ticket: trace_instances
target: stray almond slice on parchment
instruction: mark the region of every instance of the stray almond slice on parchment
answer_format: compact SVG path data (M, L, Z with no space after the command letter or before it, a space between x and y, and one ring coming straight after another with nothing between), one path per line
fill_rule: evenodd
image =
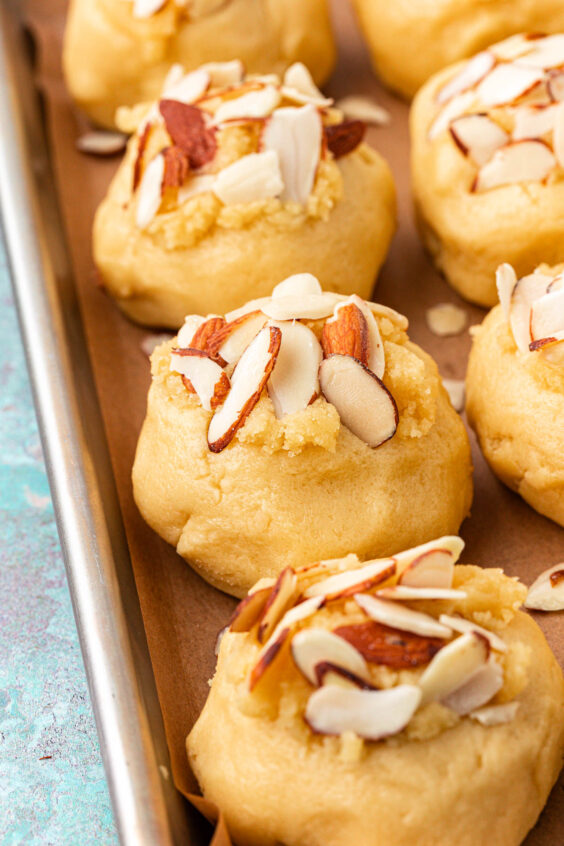
M210 422L208 433L208 447L213 452L219 452L226 448L245 421L258 401L274 366L281 342L281 331L272 325L261 330L244 352L233 373L231 381L231 389L224 404L215 413Z
M438 621L459 633L464 634L470 632L476 632L487 639L492 649L503 653L507 651L507 646L501 638L493 632L476 624L468 619L458 616L453 616L445 614L441 614Z
M506 318L509 319L511 301L514 289L517 284L517 276L513 267L509 263L504 263L496 269L496 283L499 300Z
M410 669L428 664L438 651L444 648L444 639L435 637L417 635L411 632L396 629L372 620L364 623L341 626L335 629L335 634L343 638L353 645L361 654L367 662L389 667L395 670Z
M190 383L186 386L196 393L204 409L211 411L223 403L230 389L229 379L219 364L210 357L206 352L196 349L178 349L171 352L170 370L180 374Z
M451 123L449 128L454 141L463 153L473 159L476 164L480 166L486 163L497 149L505 145L509 140L509 134L485 114L472 114L458 117Z
M501 667L492 657L473 674L463 685L443 699L442 703L461 716L467 715L473 711L487 704L499 691L503 685L503 672Z
M127 138L125 134L117 132L95 131L91 131L83 134L76 139L76 146L79 151L87 154L99 156L111 156L121 152L125 149Z
M339 100L336 104L336 108L344 114L347 119L352 120L357 120L370 125L386 125L390 123L391 119L390 113L371 98L360 95L349 95Z
M282 322L277 324L282 334L281 344L277 359L268 383L268 392L274 407L275 414L278 419L306 408L319 394L318 372L322 357L322 349L315 335L309 328L298 322Z
M524 604L526 608L533 610L550 611L559 611L564 610L564 562L542 572L530 587Z
M475 720L485 727L502 725L511 722L515 717L519 709L520 703L516 701L507 703L483 707L473 711L469 714L470 718Z
M321 91L317 88L309 71L305 65L301 62L296 62L289 67L284 74L281 91L282 95L287 98L299 103L304 104L310 103L321 108L327 107L333 105L333 99L324 97Z
M265 587L248 594L237 606L228 625L231 632L249 632L259 619L270 596L272 589L271 587Z
M311 585L304 593L305 597L324 596L326 600L340 599L362 591L370 589L392 577L396 571L396 562L391 558L366 563L361 567L336 574Z
M361 654L349 643L342 638L325 629L319 628L306 628L294 636L291 645L291 651L294 662L303 675L313 684L317 684L317 676L316 669L319 664L329 662L350 672L366 681L370 681L367 664Z
M417 587L442 588L451 588L454 570L454 565L458 560L464 548L464 542L459 536L444 536L437 539L417 546L394 555L400 582Z
M440 337L446 337L460 334L465 328L467 321L467 314L462 308L450 303L441 303L426 310L426 321L429 328L433 333Z
M547 178L557 165L556 159L550 148L543 142L539 140L524 140L510 143L498 149L491 158L479 171L471 191L482 192L503 186L531 181L540 182Z
M385 690L359 690L331 685L326 685L315 691L310 697L306 707L305 720L314 732L327 735L340 735L348 731L368 740L376 741L397 734L408 724L420 703L421 695L419 689L412 685L401 685Z
M262 644L268 640L282 617L297 598L297 576L292 568L286 567L280 574L271 590L260 617L257 638Z
M391 394L378 377L359 361L349 356L333 354L323 360L319 370L320 386L325 397L338 411L342 424L370 447L375 448L386 442L395 434L399 418L396 404Z
M313 274L307 273L292 274L274 287L271 297L276 298L290 296L296 296L319 295L323 294L321 286L318 280Z
M266 122L261 138L261 150L277 152L284 186L281 196L282 201L305 204L313 188L321 153L322 125L321 118L316 108L311 104L298 108L289 107L277 109Z
M266 151L259 153L250 153L237 160L220 171L217 175L213 184L213 193L226 205L245 204L278 196L282 193L284 186L282 179L278 157L274 151Z
M419 679L418 683L422 692L422 702L441 701L468 682L475 672L486 664L489 656L489 642L481 636L473 632L465 634L448 644L436 654Z
M338 304L333 315L324 325L321 337L321 346L326 357L335 354L352 356L367 367L369 344L367 321L363 313L356 304L351 302Z
M354 598L357 603L370 618L386 626L424 636L430 637L449 638L452 634L452 629L429 615L404 607L397 603L379 599L371 595L365 594L355 594Z
M481 82L475 90L480 103L489 108L510 104L529 92L545 78L542 70L532 67L525 67L514 63L497 65Z
M459 72L444 86L439 91L436 97L438 103L446 103L456 96L465 92L469 89L473 87L485 77L491 70L494 66L496 61L495 57L490 51L484 51L477 54L465 64Z

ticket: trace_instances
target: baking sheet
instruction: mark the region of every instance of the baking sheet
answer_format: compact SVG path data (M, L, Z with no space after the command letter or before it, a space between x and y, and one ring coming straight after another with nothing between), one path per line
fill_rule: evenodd
M27 13L40 46L40 83L47 96L53 159L84 324L144 621L169 745L174 782L184 794L197 789L185 757L184 741L206 698L208 681L215 664L214 647L217 635L230 614L235 601L209 587L163 542L143 523L133 502L130 477L137 437L143 419L150 367L141 346L149 331L127 323L98 284L89 247L93 214L117 166L118 159L103 161L77 153L73 142L87 126L68 101L60 73L60 46L66 3L62 0L28 0ZM393 115L390 127L370 129L368 140L387 158L393 169L398 192L400 226L373 298L408 315L411 337L434 356L444 377L463 379L470 342L468 334L440 340L425 327L425 309L440 302L453 302L465 308L470 324L481 321L484 311L464 304L432 270L420 247L413 224L409 191L407 106L378 87L347 2L332 0L340 53L339 66L327 91L336 97L361 92L377 98ZM564 530L540 516L495 480L482 459L473 440L476 494L471 518L464 523L461 533L467 544L462 561L501 567L529 583L542 570L564 558ZM561 778L537 827L527 838L527 846L547 846L564 841L563 777ZM564 616L539 616L539 620L560 662L564 664Z

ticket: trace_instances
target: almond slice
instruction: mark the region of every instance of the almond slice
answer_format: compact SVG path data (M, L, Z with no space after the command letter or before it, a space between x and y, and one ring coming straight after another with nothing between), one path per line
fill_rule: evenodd
M552 278L546 289L548 293L558 290L564 290L564 278L563 274L558 274Z
M506 61L510 61L519 57L531 51L534 46L534 41L523 34L517 34L506 39L498 43L493 45L489 48L496 58Z
M228 364L236 364L240 359L246 349L266 323L268 318L260 311L254 311L241 316L237 319L225 324L219 328L210 340L210 349Z
M451 78L447 84L440 89L436 97L437 102L444 103L473 87L485 77L492 69L496 61L494 55L488 51L484 51L477 54L465 64L462 68L455 76Z
M243 316L252 312L263 310L263 307L271 301L271 297L263 297L262 298L258 298L249 301L243 306L226 313L225 315L225 319L227 323L233 322Z
M472 108L476 101L475 91L470 90L457 95L447 102L438 113L430 125L428 132L428 137L431 141L448 129L452 121Z
M216 176L212 174L190 174L186 183L179 188L177 198L177 202L179 206L193 197L201 194L213 191L215 183Z
M250 153L232 163L218 173L213 186L214 193L225 205L244 204L279 196L283 189L283 185L278 158L275 152L271 151L260 153Z
M531 309L530 326L530 333L532 341L553 337L564 331L564 290L555 290L545 294L537 300L533 302Z
M399 419L397 407L391 394L379 378L360 362L350 356L340 355L331 355L322 362L319 371L319 378L322 391L327 401L334 405L339 414L342 424L371 448L377 448L395 435Z
M469 716L484 726L490 727L508 723L512 721L515 717L519 708L520 703L515 701L499 705L487 706L471 712Z
M317 733L329 735L341 735L348 730L365 739L376 741L398 733L409 723L421 700L420 690L412 685L401 685L385 690L370 691L344 688L332 685L326 685L315 691L310 697L306 706L305 719L312 730Z
M557 611L564 610L564 562L551 567L540 574L530 587L524 604L526 608L533 610L550 611Z
M324 325L321 337L321 344L324 356L327 357L333 354L352 356L366 366L368 362L368 350L369 342L367 321L363 313L354 302L339 303L332 316Z
M316 86L308 69L302 62L296 62L289 67L284 74L281 92L283 96L296 102L304 104L309 103L321 108L330 106L334 103L332 98L326 98Z
M373 690L377 689L371 683L366 681L353 673L343 668L329 662L322 662L315 665L316 686L329 685L351 688L352 687L367 690Z
M229 392L230 386L229 380L226 374L218 364L202 350L194 349L185 349L171 352L170 370L180 374L189 380L191 386L196 393L204 409L210 411L222 403Z
M545 339L541 346L536 347L542 350L543 359L554 366L560 367L564 366L564 333L559 333L559 337ZM541 342L534 342L536 344L540 346ZM533 344L531 344L531 351L533 351Z
M418 683L422 693L422 702L441 701L467 682L476 671L484 666L489 656L489 644L486 639L474 633L463 634L463 635L447 645L436 654L419 679Z
M275 414L278 419L306 408L319 393L318 371L322 358L322 349L314 333L304 325L296 322L283 322L276 324L282 333L282 339L279 353L268 383L268 392L274 407Z
M191 72L184 74L179 78L171 77L165 81L162 98L187 104L191 104L198 100L209 88L211 81L211 77L208 71L200 68Z
M557 165L556 159L549 147L543 141L525 141L510 142L510 144L498 149L488 163L481 168L472 187L473 192L482 192L502 186L530 181L543 181Z
M270 596L272 591L271 587L266 587L248 594L237 606L228 625L230 631L239 633L250 631L259 619Z
M465 546L464 542L459 536L443 536L437 539L395 554L394 558L397 564L398 574L401 578L403 573L414 565L419 568L423 565L424 570L420 570L420 574L426 570L431 574L435 570L437 580L429 584L428 582L423 586L436 587L450 587L452 583L453 566L458 560ZM441 557L437 558L426 557L429 552L439 553Z
M366 319L368 331L368 356L367 367L381 380L385 371L385 355L384 348L379 329L378 324L373 312L368 303L355 294L350 297L350 301L357 305ZM338 311L339 305L336 308Z
M564 35L560 34L556 34L537 39L533 42L533 48L524 56L520 57L519 64L534 68L545 70L560 67L564 64Z
M504 263L497 268L496 273L496 283L499 300L507 320L509 320L510 306L513 292L517 284L517 276L513 267L509 263Z
M532 340L531 333L531 311L533 303L538 299L543 296L551 278L537 271L518 280L514 288L509 308L509 322L516 345L520 352L525 353L529 352L529 345Z
M370 680L367 664L359 652L345 640L325 629L319 628L307 628L295 634L291 644L291 651L294 662L302 674L313 684L317 684L317 678L316 669L317 665L328 662L343 668L366 681Z
M233 99L226 100L217 108L213 120L214 125L221 124L234 119L241 119L264 118L271 114L276 108L280 101L280 92L274 85L267 85L257 90L251 91Z
M160 207L162 199L162 186L165 168L165 164L164 157L160 154L151 160L142 177L137 192L137 202L135 214L135 219L137 227L141 229L147 228L156 215Z
M463 599L467 597L466 591L455 589L432 587L413 587L402 585L397 585L379 589L376 595L380 598L398 601L433 600L444 600Z
M297 598L297 577L292 567L286 567L279 575L275 584L272 588L259 620L259 626L257 635L259 642L263 643L268 640L282 617Z
M207 72L210 77L210 82L212 87L225 87L237 85L243 82L245 70L242 60L236 59L231 61L221 62L210 62L201 66L200 70Z
M180 348L188 348L193 346L192 341L196 332L203 323L206 322L206 318L200 315L189 315L185 317L184 323L177 335L177 346Z
M522 106L515 109L513 113L515 121L512 137L514 141L526 139L539 139L553 131L557 113L559 106L552 104L546 105L540 104L536 104L531 106Z
M140 19L142 19L150 17L160 10L168 0L134 0L133 9L133 17Z
M211 342L218 332L223 326L225 321L221 316L213 315L209 315L206 319L196 330L190 343L191 348L205 351L213 359L222 367L225 365L225 361L218 356L215 350L211 350Z
M444 387L448 395L453 408L459 413L463 411L465 404L465 384L464 380L443 378L442 381Z
M427 550L412 560L399 576L398 583L405 586L420 588L451 588L454 571L454 555L447 549L436 548Z
M467 619L459 616L453 616L445 614L441 614L438 621L451 629L459 633L464 634L470 632L475 632L486 638L489 642L491 648L504 654L507 650L507 645L499 636L487 629L482 627Z
M276 298L280 297L293 296L322 295L323 291L317 278L309 273L298 273L290 276L275 286L272 292L272 297Z
M512 103L533 89L544 77L542 70L532 67L527 67L514 63L509 64L499 64L484 78L478 86L476 92L480 102L488 108Z
M328 316L333 312L337 296L325 292L321 294L314 294L280 295L272 298L262 306L262 311L269 317L275 320L320 319Z
M467 314L462 308L450 303L441 303L426 310L426 321L429 328L433 333L440 337L446 337L460 334L465 328L467 321Z
M261 330L244 352L233 373L231 381L231 389L224 404L215 413L211 420L208 431L208 445L211 452L220 452L230 443L238 429L242 426L258 401L274 366L281 342L281 331L272 325Z
M505 145L509 140L509 136L501 127L485 114L472 114L458 117L451 123L449 128L454 141L464 154L471 157L478 166L486 163L497 149Z
M564 71L553 71L549 73L547 84L547 89L550 97L555 103L564 100Z
M391 117L390 113L371 98L360 95L349 95L339 100L336 104L336 108L340 111L350 120L357 120L370 125L387 125L391 122Z
M473 711L485 705L496 695L503 685L503 672L501 666L491 658L481 667L462 685L442 700L443 704L461 716L467 715Z
M328 600L344 598L364 590L368 590L386 580L395 574L396 564L393 559L382 559L367 563L356 569L336 574L311 585L304 593L305 597L323 596Z
M281 199L285 202L295 202L304 205L312 191L321 153L322 127L320 115L313 105L306 105L300 108L281 108L276 110L267 122L261 137L262 149L275 151L279 158L284 187Z
M361 654L367 662L389 667L395 670L411 669L421 666L427 665L440 649L444 648L444 639L433 637L417 635L413 633L396 629L371 620L364 623L341 626L335 629L335 634L343 638L353 645Z
M452 629L438 621L429 615L404 607L396 603L379 599L373 596L364 594L355 594L354 598L357 603L368 616L375 621L395 629L429 637L448 638L452 636Z
M121 152L125 149L127 138L125 134L118 132L92 131L83 134L76 139L76 146L79 151L88 154L100 156L111 156Z
M564 168L564 102L559 104L555 108L553 136L553 149L558 165L562 168Z

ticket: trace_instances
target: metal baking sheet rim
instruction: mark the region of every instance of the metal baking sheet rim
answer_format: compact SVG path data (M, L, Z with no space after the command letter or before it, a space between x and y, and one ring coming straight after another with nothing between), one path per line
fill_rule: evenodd
M59 213L38 93L34 86L29 47L15 1L0 4L0 213L11 276L72 601L119 835L125 846L164 846L190 842L187 805L172 784L164 731L104 434Z

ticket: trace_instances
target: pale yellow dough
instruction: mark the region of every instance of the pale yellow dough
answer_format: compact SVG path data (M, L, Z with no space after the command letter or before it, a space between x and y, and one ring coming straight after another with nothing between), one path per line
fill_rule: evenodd
M466 299L486 307L497 304L495 270L503 261L512 264L519 278L526 275L542 262L556 264L564 260L564 180L557 174L550 177L548 183L532 182L503 186L479 193L470 190L478 169L458 148L447 130L433 139L428 139L428 130L440 108L435 101L436 92L456 73L458 64L437 74L422 88L413 102L410 118L412 180L416 214L421 237L434 263L454 289Z
M508 486L519 493L534 509L564 526L564 367L548 363L540 353L520 354L517 349L501 308L497 306L475 330L466 383L468 420L477 433L483 453L495 474Z
M561 0L392 0L353 0L371 53L375 69L387 85L409 99L430 76L450 64L473 54L494 43L519 32L534 32L557 33L564 30L564 7Z
M472 471L468 439L463 424L451 406L432 359L407 339L403 319L382 307L374 306L386 352L385 384L393 394L399 409L399 426L394 438L373 450L341 425L336 409L322 397L302 411L276 420L270 399L264 395L230 445L217 455L208 450L206 435L211 414L186 392L179 376L169 371L170 349L174 342L159 347L152 356L153 380L149 393L147 415L140 437L133 471L134 497L145 520L211 584L239 597L260 577L276 575L284 566L321 558L333 558L354 550L362 558L386 555L445 534L455 533L468 513L472 497Z
M128 317L143 324L177 328L187 313L226 313L250 299L267 296L281 279L305 269L322 279L326 290L369 297L378 271L385 258L396 224L395 188L389 166L376 151L364 144L349 154L324 165L329 177L324 181L318 177L316 193L310 197L310 212L298 206L283 208L277 199L226 208L218 219L215 205L220 205L210 192L187 203L185 213L181 207L158 217L147 231L135 226L134 203L129 204L135 153L133 142L96 216L94 227L94 257L105 286ZM182 245L189 233L195 242Z
M111 128L117 107L155 99L158 95L167 72L173 63L181 63L188 72L206 62L242 59L249 73L280 73L295 61L304 61L319 84L329 76L334 63L335 50L326 0L230 0L225 4L207 3L220 8L193 21L171 0L157 14L145 19L135 19L132 14L133 4L119 0L71 0L64 44L63 62L67 84L78 105L97 123Z
M506 682L496 701L518 700L518 714L508 724L486 727L434 703L422 709L405 732L384 742L364 742L355 736L324 737L311 733L302 716L311 688L288 657L276 659L283 664L265 691L248 692L248 674L260 649L247 634L226 633L221 643L218 664L206 705L187 741L189 760L206 798L220 806L234 841L241 846L391 846L518 846L535 822L561 769L564 746L564 685L562 673L540 629L527 614L500 605L506 599L522 601L525 589L493 570L457 566L455 583L470 591L463 607L453 609L492 628L509 646L504 665ZM314 626L334 627L339 611L329 610L327 620L315 620ZM401 681L414 684L420 671L403 671Z

